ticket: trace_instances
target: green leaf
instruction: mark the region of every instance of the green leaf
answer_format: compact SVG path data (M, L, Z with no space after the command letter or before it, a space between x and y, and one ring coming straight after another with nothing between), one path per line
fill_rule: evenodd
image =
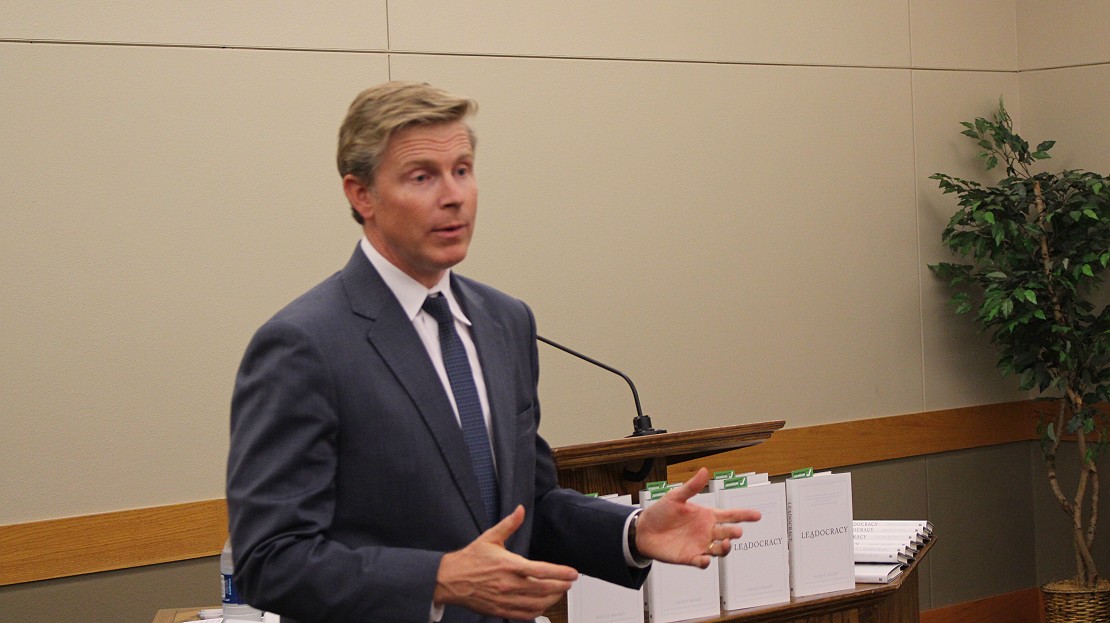
M1042 310L1039 309L1034 312L1034 316L1041 320L1047 320L1046 316Z
M1037 304L1037 298L1034 292L1030 290L1026 290L1024 294L1025 294L1025 299L1034 304Z
M1094 277L1094 273L1089 264L1084 264L1082 268L1082 273L1087 276L1092 277Z
M1094 220L1099 220L1098 216L1091 208L1087 208L1083 210L1083 214Z
M1057 440L1055 430L1054 423L1049 423L1045 432L1045 434L1051 441L1056 442Z

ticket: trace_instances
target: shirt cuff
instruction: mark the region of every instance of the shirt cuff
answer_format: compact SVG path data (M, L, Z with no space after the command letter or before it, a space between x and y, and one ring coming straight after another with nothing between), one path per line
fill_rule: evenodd
M634 527L633 525L642 511L642 509L638 509L628 516L624 525L622 544L623 552L626 564L630 567L639 568L645 568L651 565L651 559L645 558L637 552L633 552L631 546L631 539L635 538Z

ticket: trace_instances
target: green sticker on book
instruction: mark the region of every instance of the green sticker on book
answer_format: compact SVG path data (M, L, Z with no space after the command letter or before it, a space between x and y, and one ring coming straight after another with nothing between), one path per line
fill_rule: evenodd
M812 477L814 472L813 467L809 467L800 469L791 472L791 478L805 478Z
M727 490L729 489L744 488L748 486L747 476L741 476L724 479L723 488Z
M651 491L665 489L667 485L667 481L655 481L651 482L647 482L645 486L646 490Z
M734 470L722 470L714 472L713 477L714 480L722 480L734 477Z

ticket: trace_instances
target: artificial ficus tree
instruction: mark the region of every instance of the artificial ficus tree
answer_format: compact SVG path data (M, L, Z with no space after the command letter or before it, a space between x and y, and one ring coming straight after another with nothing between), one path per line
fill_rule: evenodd
M1097 527L1100 484L1096 461L1107 445L1107 419L1099 407L1110 395L1110 313L1096 295L1110 262L1110 178L1082 170L1034 172L1037 161L1049 159L1055 141L1044 141L1033 148L1013 130L1012 120L1001 101L994 118L963 122L963 134L977 143L988 171L1003 164L1006 176L992 186L939 173L931 176L945 193L955 193L960 206L941 235L948 249L971 263L942 262L929 266L953 287L951 302L958 314L972 314L979 328L988 333L999 354L997 365L1003 373L1020 375L1022 390L1039 389L1043 399L1058 403L1038 426L1051 489L1070 522L1071 537L1075 547L1076 579L1081 586L1093 588L1100 578L1091 552ZM1064 435L1073 436L1078 448L1079 476L1074 491L1065 491L1057 475L1057 458Z

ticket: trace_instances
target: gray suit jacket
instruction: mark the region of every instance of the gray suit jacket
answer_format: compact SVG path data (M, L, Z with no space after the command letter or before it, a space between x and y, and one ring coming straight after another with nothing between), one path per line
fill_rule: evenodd
M293 622L427 623L436 573L443 554L465 546L492 525L483 520L482 503L459 426L443 386L410 320L360 249L356 250L346 267L287 306L259 329L244 355L233 394L227 494L238 589L249 602ZM620 538L629 509L558 488L549 446L539 435L538 372L534 319L526 304L471 280L454 275L451 286L470 320L489 398L503 515L522 503L526 511L525 523L505 545L512 551L531 558L567 564L585 573L631 587L642 583L647 571L626 567ZM463 608L448 607L443 622L476 623L484 618Z

